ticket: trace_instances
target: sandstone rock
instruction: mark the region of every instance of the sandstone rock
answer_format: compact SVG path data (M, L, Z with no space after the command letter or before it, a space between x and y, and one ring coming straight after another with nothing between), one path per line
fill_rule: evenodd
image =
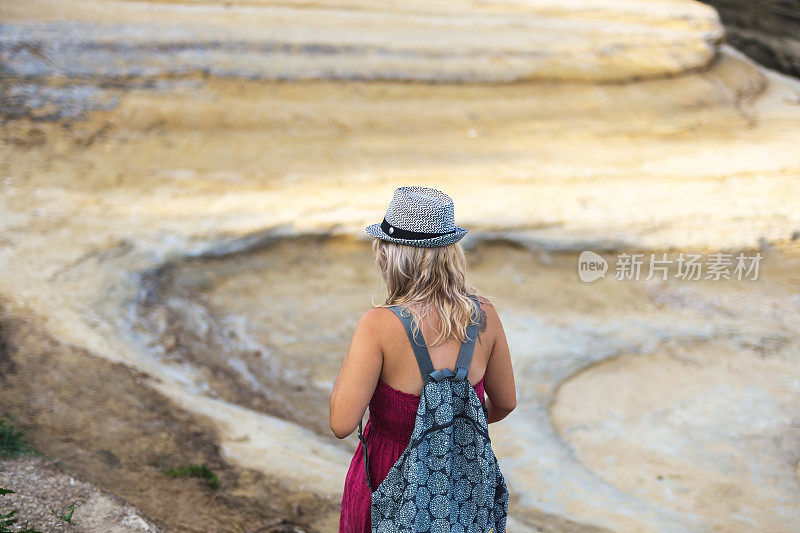
M371 3L355 0L318 3L311 5L262 1L248 4L205 2L177 3L119 2L111 15L101 0L84 1L79 11L58 2L42 2L32 11L28 2L4 2L5 22L0 28L0 53L8 73L21 76L114 77L147 77L185 75L200 72L213 76L280 79L377 79L474 82L481 81L548 80L615 81L668 76L705 68L716 55L724 32L714 9L692 1L660 0L647 2L586 0L473 3L468 1Z
M769 352L791 360L798 331L780 318L797 316L796 281L774 268L767 283L736 286L729 292L761 317L755 322L719 301L722 292L641 291L636 285L579 285L570 253L584 249L612 252L620 249L706 251L760 249L790 273L788 253L800 228L800 161L796 148L800 127L800 85L720 45L721 29L713 9L693 2L592 1L503 3L297 3L120 2L82 1L80 11L60 1L3 2L0 41L6 76L0 170L0 296L63 342L136 369L175 406L208 422L222 455L242 473L261 472L329 507L303 503L304 515L323 532L335 528L334 507L355 442L339 442L325 432L324 399L351 331L348 319L368 304L372 265L364 242L342 238L327 257L307 235L365 238L362 227L381 219L394 186L419 182L452 192L459 224L471 230L464 244L474 252L481 287L499 296L522 392L516 418L491 430L515 494L515 522L549 531L697 531L715 527L733 528L770 514L776 529L797 530L796 508L781 508L780 500L797 501L796 487L787 482L795 428L781 419L794 405L771 405L765 427L786 436L779 444L784 466L764 462L765 495L737 469L741 493L706 471L671 462L664 473L640 450L675 443L657 424L670 404L660 344L692 345L729 373L744 367L762 382L742 395L712 390L713 399L751 400L772 391ZM736 461L746 462L752 447L728 446L744 429L725 434L718 426L733 417L695 409L693 440L682 449L691 463L710 459L699 433ZM613 395L639 392L632 378L644 374L657 398L642 411L631 405L618 421L603 410ZM616 368L609 385L588 369L605 370L604 358L650 356L639 374L631 361ZM623 435L633 466L608 465L608 433ZM733 369L719 346L756 356L756 360ZM703 492L697 499L684 496L673 472L693 474L689 488ZM581 409L584 389L600 408L577 416L563 408ZM113 456L99 452L94 459L113 469ZM640 423L636 417L653 412L652 424ZM744 427L758 413L745 409ZM158 283L174 273L175 287Z

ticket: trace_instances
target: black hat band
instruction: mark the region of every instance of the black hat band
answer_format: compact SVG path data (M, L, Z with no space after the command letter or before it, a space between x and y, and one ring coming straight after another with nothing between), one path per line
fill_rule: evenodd
M385 217L381 225L382 230L389 236L395 238L409 240L417 240L428 239L444 235L455 233L455 229L450 231L439 233L416 232L416 231L405 230L392 225L387 222Z

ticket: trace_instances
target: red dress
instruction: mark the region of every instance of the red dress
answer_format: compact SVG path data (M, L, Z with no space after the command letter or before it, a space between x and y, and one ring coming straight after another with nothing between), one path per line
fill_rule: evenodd
M367 443L370 466L370 478L374 489L378 487L407 446L413 431L420 396L399 391L379 380L369 406L369 417L363 429L364 438ZM371 494L367 486L364 468L364 456L361 442L359 442L346 476L342 501L339 528L339 533L368 533L372 530L370 513ZM474 388L482 404L485 403L483 385L485 374Z

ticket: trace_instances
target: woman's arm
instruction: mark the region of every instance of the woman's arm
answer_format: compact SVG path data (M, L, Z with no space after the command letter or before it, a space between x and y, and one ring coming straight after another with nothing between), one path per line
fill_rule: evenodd
M493 423L501 420L513 411L513 409L501 409L494 406L491 402L490 398L486 397L485 399L485 403L487 415L487 424Z
M380 330L382 317L381 308L372 308L364 313L358 320L349 350L340 367L330 398L330 427L336 437L342 440L355 430L365 411L373 394L379 378L383 362L382 352L377 334Z
M496 324L496 332L495 339L489 359L484 380L484 388L486 395L487 423L492 423L503 419L515 409L517 403L514 376L507 339L500 319L493 306L489 304L485 306L488 319Z

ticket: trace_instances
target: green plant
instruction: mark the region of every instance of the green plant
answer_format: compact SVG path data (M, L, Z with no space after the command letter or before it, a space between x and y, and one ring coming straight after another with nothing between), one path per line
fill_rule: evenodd
M41 452L37 450L25 440L23 431L17 428L10 417L0 417L0 456L15 457L28 454L41 455ZM19 509L15 509L6 514L0 513L0 533L44 533L31 527L26 522L23 530L12 529L12 525L16 529L18 520L15 516ZM77 502L73 502L71 506L66 509L70 512L64 515L60 515L53 510L53 514L61 520L71 524L75 506ZM16 492L12 490L0 488L0 496Z
M24 440L24 435L22 431L16 428L11 420L5 417L0 417L0 456L13 457L28 454L38 454L40 453Z
M19 511L15 509L6 514L0 513L0 533L13 533L15 529L11 529L12 526L16 527L17 520L19 519L13 516ZM14 533L44 533L33 528L29 527L28 523L26 520L25 529ZM15 491L7 489L0 488L0 496L15 493Z
M173 477L200 477L206 479L211 487L217 490L220 486L219 480L216 474L207 467L205 463L198 465L192 465L186 466L176 469L165 469L164 473Z
M59 515L55 509L51 512L58 518L72 525L72 517L75 510L75 506L77 502L73 502L67 509L69 512L65 515Z

